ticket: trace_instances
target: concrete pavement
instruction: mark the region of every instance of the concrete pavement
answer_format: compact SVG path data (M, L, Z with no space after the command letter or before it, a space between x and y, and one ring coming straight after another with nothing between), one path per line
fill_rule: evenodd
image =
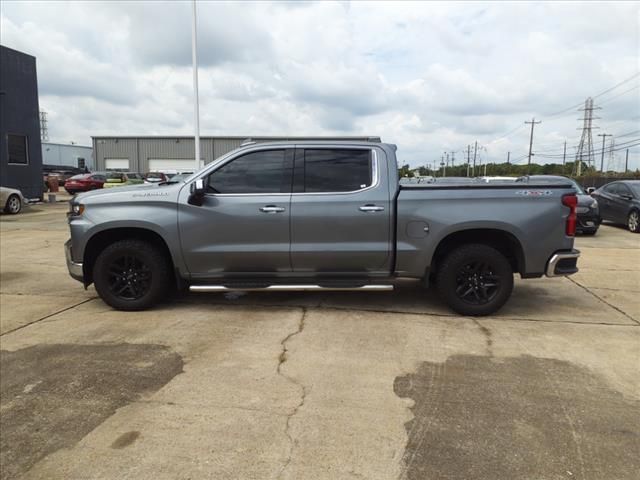
M640 469L640 310L639 237L616 227L603 226L597 236L578 239L581 272L571 278L517 281L513 298L497 316L474 319L456 316L413 282L400 282L394 293L272 293L187 295L148 312L115 312L67 276L61 244L68 237L63 205L42 205L18 217L1 217L0 360L0 478L377 478L522 478L632 479Z

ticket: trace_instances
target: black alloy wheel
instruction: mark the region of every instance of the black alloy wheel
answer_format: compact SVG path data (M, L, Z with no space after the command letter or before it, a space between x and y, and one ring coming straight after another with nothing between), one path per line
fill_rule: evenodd
M456 294L461 300L474 305L483 305L488 303L495 298L498 292L500 284L500 277L494 273L494 270L488 262L479 260L463 264L458 270L456 277Z
M105 303L119 310L133 311L146 309L158 303L166 294L172 282L172 267L171 260L167 252L155 244L146 241L135 239L127 239L114 242L109 245L98 255L93 268L93 278L96 290Z
M108 270L109 280L109 291L116 297L126 300L138 300L148 293L151 287L152 275L151 269L144 262L144 260L134 254L125 254L120 257L117 257L112 260Z
M489 315L500 309L509 298L513 289L513 270L508 258L493 247L483 244L466 244L457 247L446 255L443 260L438 263L436 275L436 287L439 295L442 299L452 310L463 315L474 316Z

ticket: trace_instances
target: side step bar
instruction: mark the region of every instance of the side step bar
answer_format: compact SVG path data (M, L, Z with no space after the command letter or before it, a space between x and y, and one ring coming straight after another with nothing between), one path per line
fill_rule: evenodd
M189 287L190 291L195 292L248 291L391 291L394 289L393 285L366 285L351 287L325 286L317 285L306 285L301 284L297 285L272 285L258 288L237 286L209 285L193 285Z

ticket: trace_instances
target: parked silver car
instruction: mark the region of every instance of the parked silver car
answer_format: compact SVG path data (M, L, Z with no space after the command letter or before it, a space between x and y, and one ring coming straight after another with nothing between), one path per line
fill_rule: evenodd
M3 206L4 212L10 214L18 214L22 209L23 205L27 202L20 190L7 187L0 187L0 205Z

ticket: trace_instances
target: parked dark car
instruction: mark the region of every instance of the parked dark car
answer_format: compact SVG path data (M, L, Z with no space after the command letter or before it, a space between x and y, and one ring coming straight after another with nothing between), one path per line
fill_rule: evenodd
M104 184L106 181L106 174L99 172L93 173L76 175L68 179L65 183L64 187L67 192L72 195L81 192L83 192L103 188Z
M607 184L593 192L592 196L597 199L600 206L600 214L603 220L607 220L616 223L626 224L627 228L634 233L640 233L640 180L625 180L612 182Z
M588 194L581 185L574 180L564 176L544 175L533 175L520 177L515 182L530 182L538 184L551 183L571 183L577 191L578 204L577 209L577 221L576 234L592 235L596 234L602 219L598 201Z

